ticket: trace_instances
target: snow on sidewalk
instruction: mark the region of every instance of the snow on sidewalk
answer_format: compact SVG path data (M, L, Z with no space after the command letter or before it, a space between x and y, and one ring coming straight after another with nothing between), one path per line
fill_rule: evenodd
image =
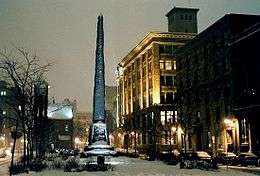
M45 170L38 173L22 174L19 176L30 176L28 175L37 176L151 176L149 175L158 176L214 176L218 175L225 176L254 176L254 174L247 173L229 169L221 168L217 170L209 171L202 170L196 169L180 169L178 165L174 166L167 165L159 161L146 161L138 159L129 158L123 157L119 157L117 160L117 164L113 171L97 172L65 172L62 170Z

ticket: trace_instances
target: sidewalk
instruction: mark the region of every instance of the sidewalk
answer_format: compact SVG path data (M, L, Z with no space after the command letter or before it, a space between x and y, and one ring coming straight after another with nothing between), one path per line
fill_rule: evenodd
M236 170L244 172L251 173L255 174L260 175L260 167L248 167L234 166L218 166L222 169L228 169L226 170L231 169Z

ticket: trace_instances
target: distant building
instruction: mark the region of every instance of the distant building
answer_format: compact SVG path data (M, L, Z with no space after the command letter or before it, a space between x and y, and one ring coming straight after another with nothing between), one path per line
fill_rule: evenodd
M54 146L55 149L70 149L74 148L73 135L73 119L75 118L76 114L76 102L75 100L72 102L67 99L66 99L61 103L57 103L49 104L48 109L48 117L50 126L49 127L49 135L50 133L49 140L49 147Z
M117 87L115 86L106 86L105 89L106 92L105 97L105 105L106 115L107 127L110 135L109 140L110 138L110 144L113 145L114 145L114 133L116 130L116 125L117 107L117 98L116 100L117 94Z
M5 81L0 81L0 148L6 147L10 147L10 144L12 140L11 137L11 127L14 126L14 120L13 120L15 116L15 109L12 109L11 107L15 102L13 99L13 95L12 90ZM17 107L18 109L18 104Z
M38 83L34 85L34 100L33 107L34 127L33 135L35 139L35 149L36 153L38 156L36 157L43 157L48 147L48 141L49 133L48 128L49 130L47 113L48 105L48 92L49 86L47 82L43 81L44 82L38 82Z
M260 151L259 139L260 131L257 125L259 123L260 99L260 84L259 69L260 65L259 56L260 16L253 15L229 14L223 17L198 35L183 47L178 50L176 54L177 58L177 78L178 100L178 108L179 116L187 131L187 137L188 147L197 150L208 150L215 154L219 150L238 152L239 151Z
M83 150L84 148L88 143L89 132L90 126L92 122L92 114L89 112L77 112L75 118L73 118L73 124L74 132L73 130L74 136L74 148L77 148Z

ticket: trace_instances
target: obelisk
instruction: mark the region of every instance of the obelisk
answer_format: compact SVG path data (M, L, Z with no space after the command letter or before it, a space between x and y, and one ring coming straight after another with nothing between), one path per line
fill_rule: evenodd
M89 145L87 148L86 155L89 156L101 156L114 155L116 152L112 150L114 149L109 145L109 137L106 122L105 115L106 117L105 110L105 76L104 53L104 39L103 20L103 16L101 13L98 17L97 28L96 50L95 67L95 78L93 101L93 123L91 127L91 129L89 133Z

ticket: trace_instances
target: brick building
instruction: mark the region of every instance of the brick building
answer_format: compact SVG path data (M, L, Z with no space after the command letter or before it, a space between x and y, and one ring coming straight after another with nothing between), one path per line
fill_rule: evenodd
M178 108L179 116L183 125L187 131L187 136L186 141L189 147L195 150L208 150L215 154L217 150L232 151L236 152L249 150L250 142L250 130L249 125L258 121L256 112L257 106L252 106L259 104L259 96L257 92L259 91L259 68L259 54L256 49L259 42L259 28L260 16L253 15L229 14L223 17L198 35L184 46L178 50L176 54L177 60L177 78L178 100Z

